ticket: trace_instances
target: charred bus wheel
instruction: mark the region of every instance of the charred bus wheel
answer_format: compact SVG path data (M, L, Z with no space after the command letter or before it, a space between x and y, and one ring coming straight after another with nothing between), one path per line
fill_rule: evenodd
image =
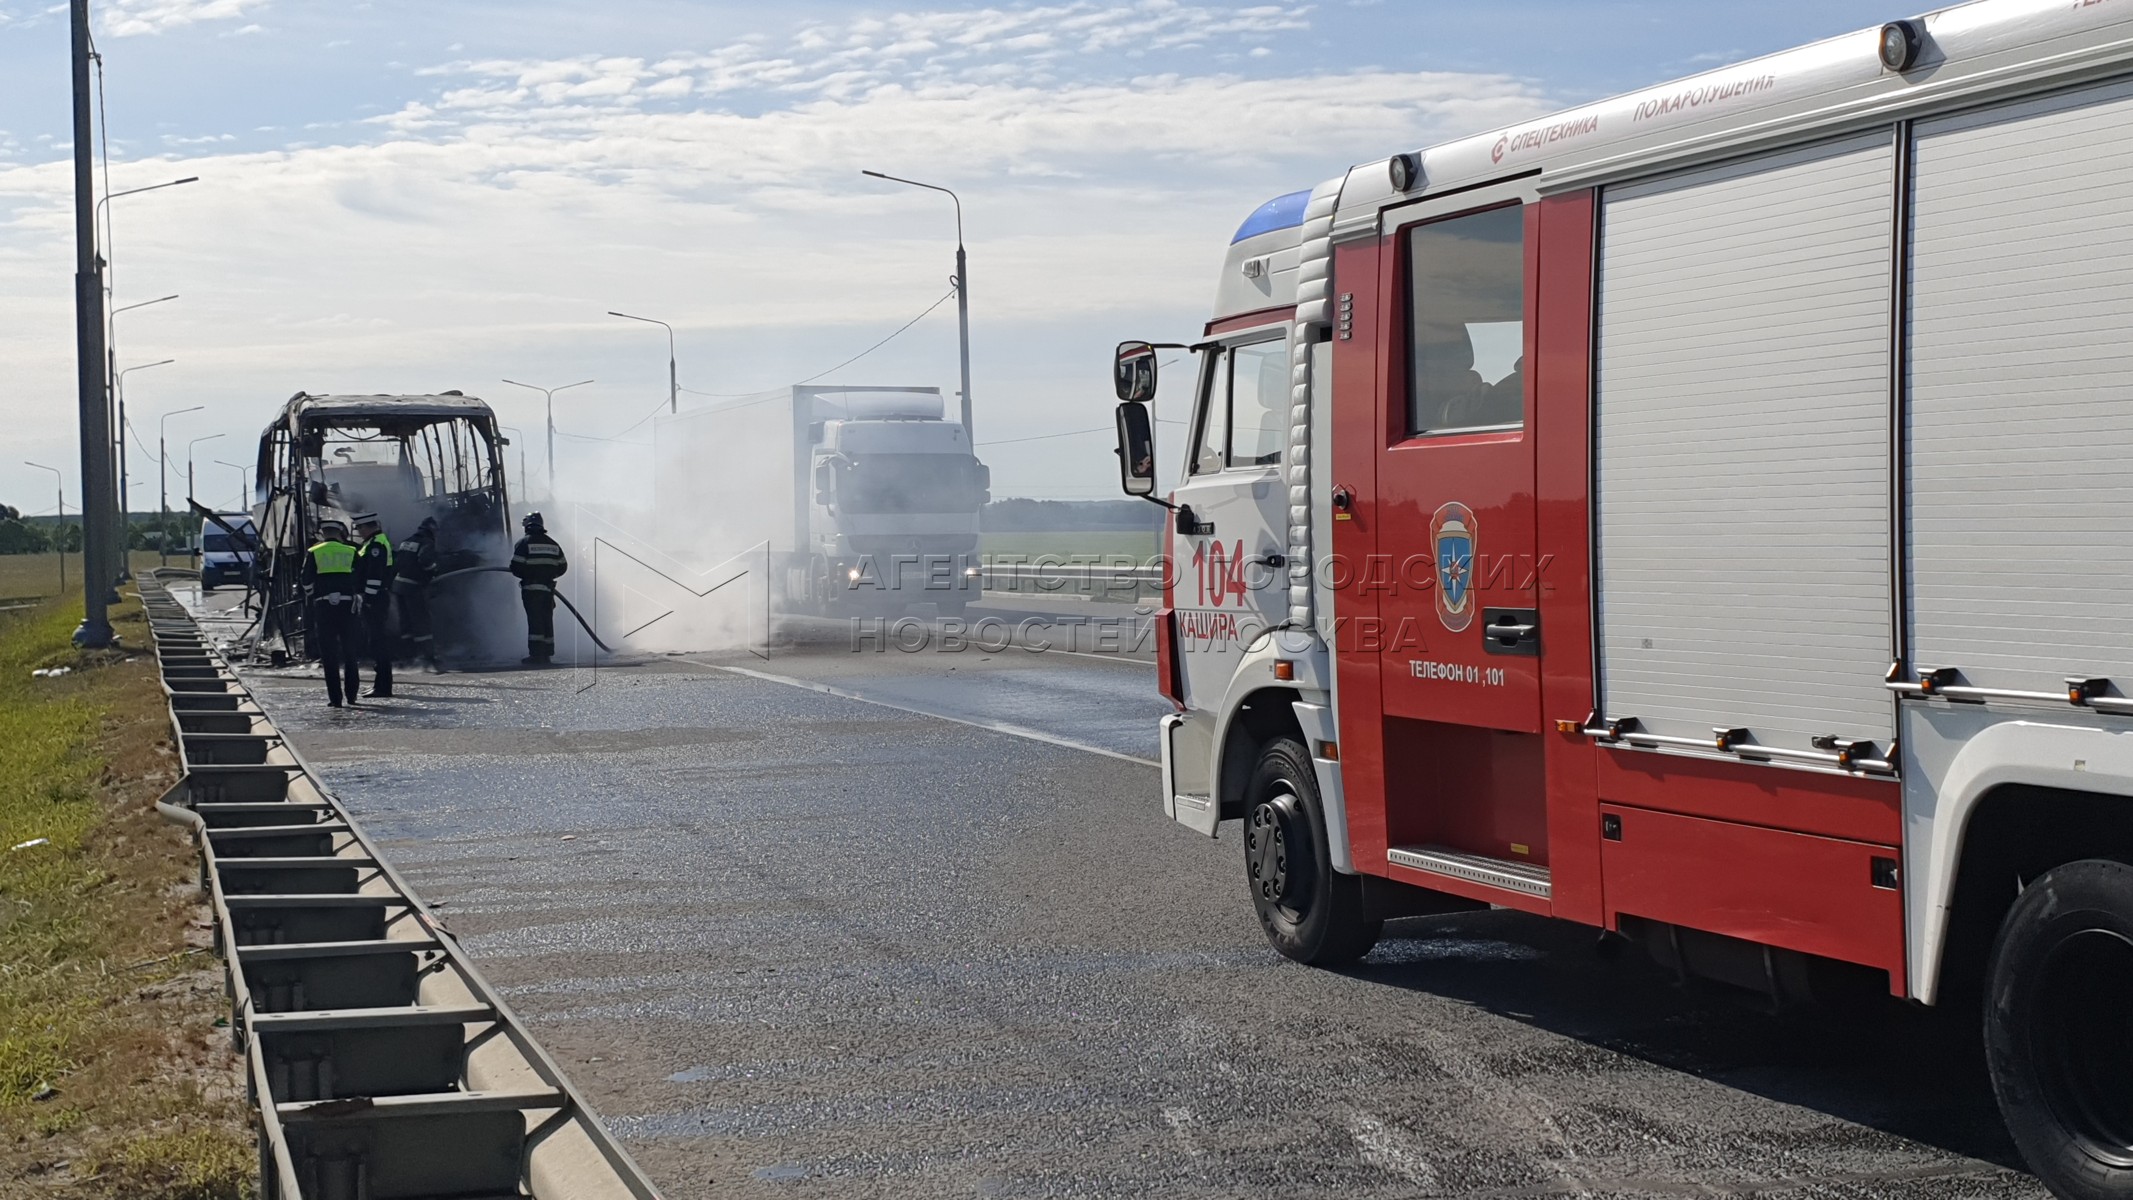
M1988 1062L2004 1118L2026 1161L2056 1195L2073 1200L2125 1200L2133 1195L2133 865L2089 859L2057 867L2029 883L2008 914L1993 951L1985 1025Z
M1341 966L1357 960L1376 943L1383 921L1369 913L1360 877L1338 874L1331 866L1325 823L1314 772L1304 746L1286 736L1267 744L1253 773L1246 796L1244 842L1246 870L1254 907L1270 943L1284 956L1310 965Z

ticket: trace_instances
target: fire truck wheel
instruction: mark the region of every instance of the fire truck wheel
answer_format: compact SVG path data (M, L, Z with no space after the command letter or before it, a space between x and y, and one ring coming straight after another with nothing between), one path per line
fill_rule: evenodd
M1335 873L1330 864L1323 814L1313 769L1305 747L1292 738L1277 739L1264 748L1246 793L1245 846L1246 869L1255 910L1270 942L1280 954L1302 963L1330 967L1352 963L1376 944L1383 922L1370 914L1359 877Z
M2086 860L2059 866L2031 882L2008 912L1992 952L1985 1022L1987 1058L2003 1117L2027 1163L2055 1195L2069 1200L2126 1200L2133 1197L2133 1049L2133 923L2133 866L2114 861Z

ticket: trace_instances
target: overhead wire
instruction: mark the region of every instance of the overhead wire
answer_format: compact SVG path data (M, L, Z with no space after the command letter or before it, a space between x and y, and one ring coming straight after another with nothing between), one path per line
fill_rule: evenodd
M835 365L796 381L795 386L809 383L842 369L872 354L914 326L956 294L952 287L948 292L894 331L859 353ZM744 399L760 397L757 403L766 403L785 394L784 389L738 393L710 393L676 386L677 391L715 399L738 398ZM653 419L666 404L662 403L637 421L616 434L604 437L568 434L558 431L559 435L587 441L622 442L626 436ZM650 443L630 442L625 444L645 445ZM731 406L737 408L751 405Z

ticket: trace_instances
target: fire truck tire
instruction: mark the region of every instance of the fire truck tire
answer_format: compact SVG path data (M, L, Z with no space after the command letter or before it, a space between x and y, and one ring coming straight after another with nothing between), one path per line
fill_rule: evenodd
M1984 1029L1988 1064L2003 1117L2027 1163L2054 1194L2067 1200L2126 1200L2133 1197L2133 1019L2126 1004L2133 991L2133 866L2114 861L2084 860L2056 867L2028 884L2004 920L1991 955Z
M1362 957L1378 940L1384 922L1371 914L1359 876L1337 874L1331 866L1323 811L1311 762L1304 745L1284 736L1266 745L1250 779L1245 799L1245 859L1254 907L1270 944L1283 956L1305 964L1328 967L1344 966Z

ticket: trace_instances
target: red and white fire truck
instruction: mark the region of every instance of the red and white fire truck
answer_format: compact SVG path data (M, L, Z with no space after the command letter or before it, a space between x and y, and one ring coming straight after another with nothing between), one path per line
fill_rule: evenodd
M1305 963L1343 963L1368 951L1387 916L1493 905L1587 923L1641 941L1672 968L1794 998L1862 977L1918 1004L1980 1003L2002 1110L2030 1163L2061 1196L2133 1197L2133 612L2133 303L2133 0L1984 0L1373 163L1263 206L1236 233L1205 331L1167 551L1174 566L1158 624L1164 810L1203 834L1240 820L1252 901L1274 946ZM1152 404L1159 346L1134 342L1117 359L1121 469L1127 492L1157 499Z

